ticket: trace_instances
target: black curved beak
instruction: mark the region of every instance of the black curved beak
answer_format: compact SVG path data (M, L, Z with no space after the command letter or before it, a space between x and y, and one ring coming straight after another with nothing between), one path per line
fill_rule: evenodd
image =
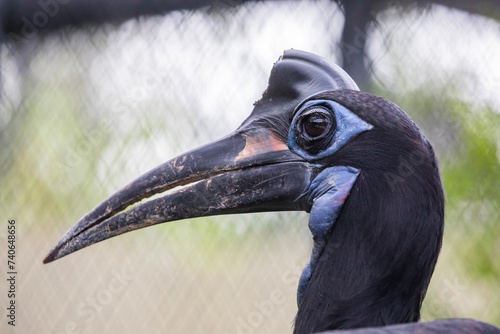
M220 140L179 156L157 167L141 176L105 200L77 222L61 239L42 262L48 263L83 248L103 240L131 231L161 223L196 217L225 214L271 211L300 210L308 210L307 205L297 200L310 180L311 167L290 151L285 143L269 130L262 128L253 130L240 130ZM138 205L126 210L130 206L148 197L184 185L188 186L177 189L163 196Z
M77 222L62 238L44 260L45 264L90 245L123 233L164 222L211 215L269 211L302 210L309 211L312 205L301 196L318 168L311 165L289 150L286 141L294 110L306 98L321 91L344 89L359 90L352 79L339 67L316 55L297 50L287 50L274 65L270 75L268 87L259 101L255 103L252 113L234 133L218 141L182 155L163 164L143 175L108 198ZM173 190L163 196L127 209L143 199L169 190Z

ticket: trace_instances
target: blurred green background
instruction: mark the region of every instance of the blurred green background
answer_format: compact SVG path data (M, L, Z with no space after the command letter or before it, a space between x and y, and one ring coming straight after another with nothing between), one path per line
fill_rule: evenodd
M337 3L300 1L241 4L213 11L205 10L174 12L111 24L57 30L14 49L5 43L1 48L0 153L0 254L6 254L7 219L15 219L18 227L18 325L9 331L23 333L135 333L139 331L177 333L290 333L296 309L296 286L302 267L307 263L312 243L305 213L273 213L205 218L156 226L98 244L48 265L42 265L42 259L68 228L103 199L139 175L169 158L230 133L245 119L266 86L271 67L285 49L294 48L313 52L340 63L340 41L344 16ZM367 29L366 60L370 91L391 100L403 108L421 128L437 151L446 193L446 226L444 246L423 307L423 320L464 317L478 319L500 326L500 21L435 5L423 8L394 6L377 14L377 21ZM270 310L262 311L262 304L274 293L283 294L283 299ZM6 328L6 310L2 303L0 328ZM1 302L5 302L6 281L0 283ZM6 272L5 259L0 260L2 272Z

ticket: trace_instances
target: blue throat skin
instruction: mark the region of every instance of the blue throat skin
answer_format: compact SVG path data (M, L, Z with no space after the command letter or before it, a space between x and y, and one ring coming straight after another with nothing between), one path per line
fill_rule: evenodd
M308 225L313 237L314 244L310 260L303 270L299 281L297 293L297 302L299 307L303 296L308 286L311 276L313 273L326 245L329 235L346 199L360 172L358 169L351 167L337 166L324 169L310 184L303 194L310 202L314 202L310 214L309 224ZM327 254L322 257L322 261L327 259Z

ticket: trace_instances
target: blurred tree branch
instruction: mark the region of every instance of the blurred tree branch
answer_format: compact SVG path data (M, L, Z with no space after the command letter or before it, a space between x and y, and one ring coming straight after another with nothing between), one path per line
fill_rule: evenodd
M415 5L423 7L434 5L441 5L451 8L465 11L472 14L476 14L500 20L500 1L496 0L479 0L475 1L465 0L382 0L361 1L335 0L343 9L345 17L345 23L340 46L343 60L342 66L353 78L358 84L362 90L370 90L370 70L367 65L365 59L366 52L365 47L368 29L371 23L374 23L379 12L395 6L408 6Z
M118 24L128 19L151 15L161 15L172 11L205 9L209 12L220 10L227 10L238 6L246 2L241 0L99 0L0 0L0 42L7 41L12 47L28 43L40 34L45 34L56 29L68 26L75 27L92 24L114 23ZM364 91L369 89L370 71L365 60L365 48L368 27L376 20L377 13L394 6L407 6L411 5L426 6L436 4L496 19L500 19L500 0L403 0L399 1L391 0L371 0L367 1L351 0L332 0L339 4L343 10L346 18L340 47L342 52L343 66Z
M165 1L155 0L42 0L35 1L31 0L0 0L0 8L2 28L6 35L11 34L23 35L32 25L42 33L65 26L78 26L86 24L119 23L131 18L147 15L158 15L177 10L192 10L213 5L218 1L210 0L169 0ZM234 1L224 1L229 4L237 2Z

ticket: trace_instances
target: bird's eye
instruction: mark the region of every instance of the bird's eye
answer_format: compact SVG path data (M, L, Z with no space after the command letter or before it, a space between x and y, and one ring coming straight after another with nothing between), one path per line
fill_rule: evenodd
M310 114L305 117L303 124L303 129L304 133L312 139L321 136L325 132L328 127L329 120L327 118L324 114Z
M317 105L310 108L307 108L297 115L294 124L294 130L296 143L303 149L304 149L310 153L314 154L326 148L330 142L330 140L335 131L336 123L333 111L326 107Z
M316 106L312 108L305 110L302 114L298 115L298 121L296 125L298 131L305 141L316 141L328 135L331 131L335 129L335 120L332 114L328 109L321 107Z

